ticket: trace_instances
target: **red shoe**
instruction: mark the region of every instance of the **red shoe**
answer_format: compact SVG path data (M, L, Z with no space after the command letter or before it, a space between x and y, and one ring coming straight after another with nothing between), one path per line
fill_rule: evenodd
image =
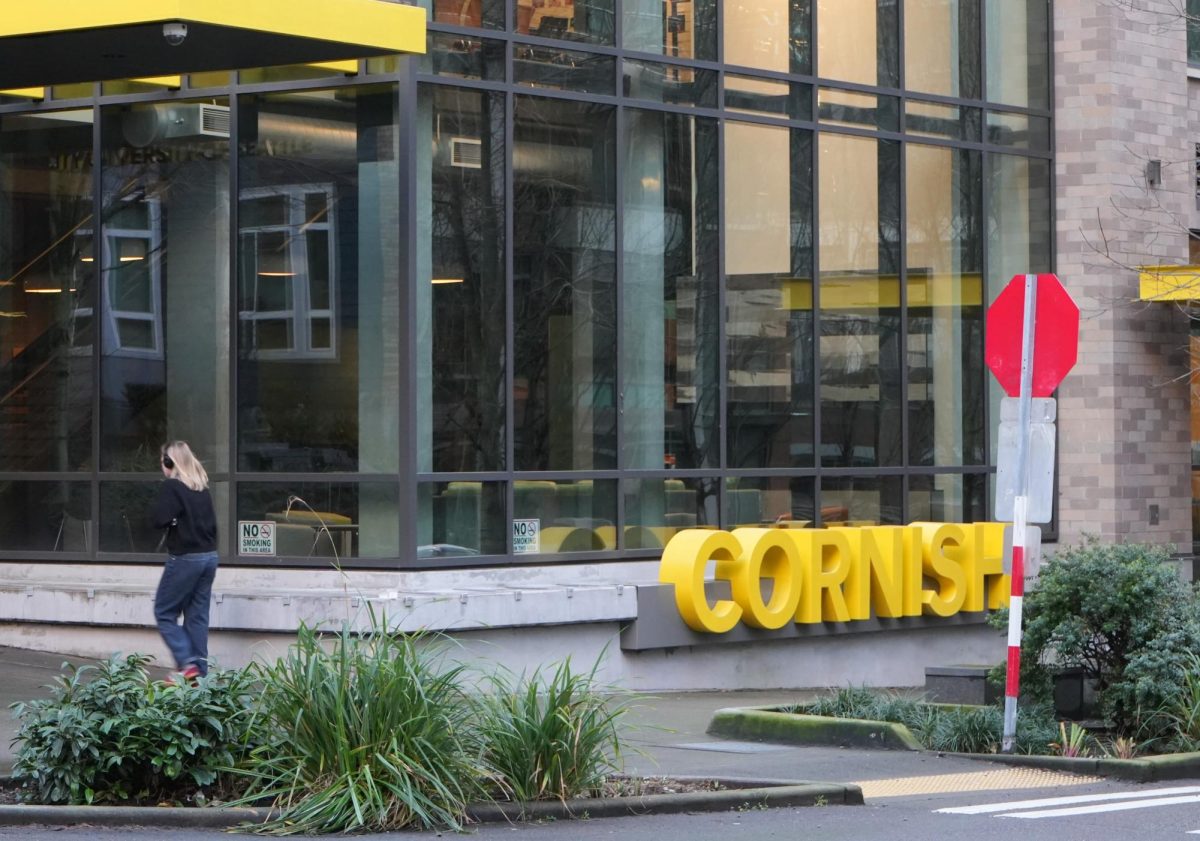
M197 684L200 674L199 668L194 664L189 664L182 669L177 675L173 674L166 677L163 682L168 686L173 686L183 682L193 686Z

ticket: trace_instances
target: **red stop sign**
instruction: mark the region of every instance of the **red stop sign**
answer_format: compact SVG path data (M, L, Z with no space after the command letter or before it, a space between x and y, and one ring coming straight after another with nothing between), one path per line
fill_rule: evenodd
M1048 397L1076 363L1078 349L1079 309L1054 274L1039 274L1037 283L1032 390L1032 397ZM1025 275L1015 275L988 310L985 343L985 358L988 366L1008 396L1019 397L1024 311Z

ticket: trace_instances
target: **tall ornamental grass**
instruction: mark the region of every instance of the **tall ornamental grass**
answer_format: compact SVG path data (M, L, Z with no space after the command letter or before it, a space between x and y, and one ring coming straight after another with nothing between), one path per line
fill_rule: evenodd
M486 679L487 691L478 701L477 726L485 746L485 761L499 791L496 796L521 801L570 798L598 792L609 774L617 770L621 751L619 721L628 710L630 701L613 695L596 681L596 665L589 672L575 672L567 659L548 671L537 670L531 675L515 676L500 669Z
M389 634L385 618L372 616L372 631L360 634L345 628L327 637L304 625L299 629L296 644L275 664L254 666L262 690L259 726L264 734L264 744L252 752L245 771L251 782L246 802L270 801L279 811L279 817L252 829L278 835L344 832L377 832L408 828L461 828L465 805L482 792L480 748L468 729L469 708L462 687L462 666L447 664L444 640L431 635Z

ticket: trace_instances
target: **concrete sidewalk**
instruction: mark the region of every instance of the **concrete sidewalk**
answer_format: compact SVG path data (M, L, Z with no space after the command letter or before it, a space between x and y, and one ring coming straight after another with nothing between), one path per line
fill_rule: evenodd
M927 753L788 746L728 741L708 736L705 732L715 711L721 708L792 703L812 698L813 692L774 691L663 693L638 699L625 719L629 751L623 759L627 772L644 775L686 775L767 780L798 780L837 783L976 771L993 766L959 758L941 757ZM12 753L10 742L18 727L9 708L13 703L47 696L49 686L67 661L82 665L88 661L56 654L0 647L0 764L0 775L11 771Z

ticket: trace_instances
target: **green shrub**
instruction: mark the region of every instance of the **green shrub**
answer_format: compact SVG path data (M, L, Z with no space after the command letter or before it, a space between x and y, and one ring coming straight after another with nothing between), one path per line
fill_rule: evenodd
M1132 734L1158 726L1153 713L1173 696L1183 675L1186 654L1200 645L1200 624L1195 597L1168 563L1169 553L1161 547L1129 544L1102 544L1093 539L1080 546L1058 551L1041 569L1037 587L1025 595L1021 682L1023 695L1049 698L1051 667L1081 667L1096 683L1101 709L1121 734ZM996 616L997 623L1007 623L1006 610Z
M905 725L919 742L928 749L952 752L993 753L999 750L1003 728L1003 714L998 706L943 705L932 704L886 691L849 687L810 704L784 707L784 711L806 714L889 722ZM1030 704L1020 711L1015 749L1021 753L1046 754L1059 733L1051 710L1043 704Z
M1168 749L1176 751L1200 751L1200 656L1193 652L1188 652L1185 656L1182 678L1175 692L1163 701L1157 711L1158 731L1165 731L1165 739L1169 742Z
M388 632L386 618L372 615L373 629L360 635L345 627L327 640L314 629L301 625L295 645L277 663L252 668L262 687L257 725L262 744L251 753L245 769L251 785L244 802L270 801L280 812L279 818L253 829L280 835L361 831L378 832L410 827L459 829L466 804L481 793L481 750L469 730L469 709L461 685L462 667L446 665L444 638L433 635L401 635Z
M247 741L252 688L244 672L215 672L194 686L171 686L150 680L146 667L149 656L132 655L122 658L116 656L97 666L72 667L52 685L50 698L12 705L21 724L14 741L16 748L14 775L22 784L25 798L47 804L184 801L205 787L220 789L230 781L222 772L237 763L251 746Z
M527 677L516 677L501 670L487 677L489 692L480 699L476 722L484 742L486 762L502 795L518 801L571 798L598 791L608 775L616 769L622 746L617 724L628 708L629 701L615 698L598 686L595 678L596 666L588 673L573 672L568 658L547 675L540 670Z

